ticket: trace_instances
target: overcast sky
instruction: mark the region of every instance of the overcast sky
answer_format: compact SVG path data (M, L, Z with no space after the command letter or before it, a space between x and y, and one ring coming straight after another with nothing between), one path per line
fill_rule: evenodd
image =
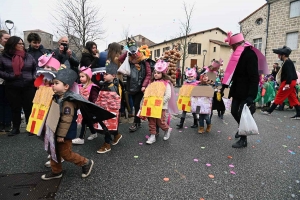
M97 42L99 50L104 50L107 45L112 42L118 42L123 40L123 30L129 27L129 34L134 35L141 34L154 42L159 43L170 39L180 33L180 22L185 20L183 5L181 0L152 0L148 1L134 0L93 0L93 3L101 5L100 15L104 17L103 27L106 30L105 39ZM191 5L195 2L191 23L192 28L191 33L216 27L219 27L225 31L239 32L239 27L238 22L247 16L262 5L266 3L266 0L210 0L206 1L202 0L185 0L186 3ZM54 34L57 32L53 24L54 20L51 16L55 7L56 0L1 0L0 7L0 17L3 22L8 19L13 21L19 32L26 30L39 29Z

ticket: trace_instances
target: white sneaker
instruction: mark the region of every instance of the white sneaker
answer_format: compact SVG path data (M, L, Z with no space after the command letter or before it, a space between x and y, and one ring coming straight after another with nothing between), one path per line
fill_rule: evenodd
M50 160L48 161L44 164L46 166L44 167L50 168L51 166ZM64 161L63 157L62 159L61 157L61 163L65 162Z
M148 144L154 144L152 143L156 142L156 138L154 134L151 134L147 141L145 142Z
M92 134L86 139L90 140L94 140L93 139L97 138L97 133L93 134Z
M166 131L165 131L164 135L163 140L168 140L170 136L170 134L172 130L172 128L170 128Z
M84 144L84 139L78 138L72 140L72 144Z

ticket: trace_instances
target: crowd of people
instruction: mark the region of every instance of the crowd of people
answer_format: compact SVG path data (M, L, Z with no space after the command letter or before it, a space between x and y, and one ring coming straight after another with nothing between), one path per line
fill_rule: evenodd
M87 126L91 133L87 139L92 140L98 137L99 133L104 134L104 143L96 152L102 154L111 151L111 145L117 145L123 137L119 131L120 117L134 117L133 123L129 128L129 132L136 132L141 126L141 120L147 119L149 128L149 137L145 143L154 144L161 128L164 133L163 139L167 140L171 137L170 116L182 110L180 121L176 128L182 129L187 112L191 112L193 116L192 128L198 128L198 134L209 133L212 129L212 111L217 110L219 118L223 119L226 108L230 110L233 117L239 125L243 108L246 103L253 115L256 109L256 104L269 106L263 109L261 113L270 115L278 105L281 109L284 102L288 98L290 108L294 107L297 113L291 119L300 119L299 86L297 82L298 77L293 63L289 58L291 51L287 46L273 51L283 63L281 68L275 63L272 73L268 74L266 63L259 63L264 60L262 55L249 43L245 41L241 33L233 35L229 32L226 40L233 50L233 54L225 71L220 68L223 64L223 60L213 60L210 65L200 70L193 68L188 68L183 72L177 69L176 74L176 86L181 88L177 98L174 92L174 83L167 74L169 61L159 57L154 61L149 58L149 50L145 46L141 49L133 38L127 38L127 45L123 47L117 43L111 43L105 51L99 52L96 43L92 41L87 42L82 51L81 60L77 59L76 55L69 47L68 37L61 37L58 43L58 48L51 50L45 49L41 44L41 37L35 33L30 33L27 38L30 45L26 50L23 40L19 37L10 35L5 31L0 31L0 94L0 131L8 132L8 136L14 136L20 134L21 112L25 114L26 129L29 136L38 135L44 139L49 161L44 165L51 167L52 171L42 176L43 181L62 177L62 161L68 161L82 167L82 177L88 177L94 165L94 161L71 151L72 144L83 145L85 141ZM237 130L235 137L240 139L231 147L238 148L247 147L247 135L240 135ZM48 118L55 116L55 108L59 109L57 121L54 127L47 123ZM186 79L181 87L180 85L181 73L185 73ZM229 87L229 95L225 97L223 92ZM77 128L80 124L80 133L77 135Z

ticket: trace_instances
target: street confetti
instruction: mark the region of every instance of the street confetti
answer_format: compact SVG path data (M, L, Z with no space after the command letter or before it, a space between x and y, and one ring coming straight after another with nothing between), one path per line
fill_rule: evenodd
M232 138L230 137L228 137L228 140L232 140Z
M233 171L230 171L231 174L235 175L237 174Z
M200 200L206 200L204 198L200 198Z
M134 156L134 158L138 158L140 156Z
M295 194L291 194L291 195L294 199L296 196Z
M149 137L149 135L146 135L145 138L148 139Z
M298 180L296 180L296 183L300 183L300 181Z
M285 148L288 146L285 145L281 145Z
M183 131L178 131L181 132Z
M170 181L169 180L169 178L165 177L163 180L166 182Z
M222 131L217 131L219 133Z
M255 148L255 146L252 146L252 148Z
M229 167L234 168L234 165L230 164L232 165L229 165Z
M230 194L229 195L230 198L234 198L234 195Z
M209 178L214 179L214 175L210 174L209 175L208 174Z
M288 139L291 139L291 136L287 136Z
M206 166L209 167L212 165L208 163L207 162Z
M201 149L205 149L205 147L201 147Z
M186 129L189 127L184 127Z
M260 141L261 140L257 140L258 144Z
M194 159L194 162L198 162L198 159Z
M232 159L234 157L230 156L227 156L228 159Z
M139 145L143 145L143 143L139 143Z
M223 172L226 174L228 174L228 172L226 171Z

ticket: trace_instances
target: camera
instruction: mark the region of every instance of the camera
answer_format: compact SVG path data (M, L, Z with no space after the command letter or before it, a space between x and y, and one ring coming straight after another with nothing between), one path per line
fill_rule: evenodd
M60 44L64 47L63 51L65 54L68 49L68 44L66 43L62 43Z

